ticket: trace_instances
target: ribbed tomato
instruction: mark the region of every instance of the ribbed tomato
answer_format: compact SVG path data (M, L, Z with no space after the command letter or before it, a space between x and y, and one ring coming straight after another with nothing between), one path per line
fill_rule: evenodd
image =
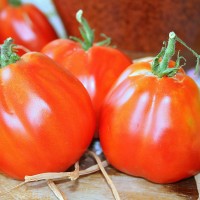
M169 60L173 46L169 45L170 49L168 48L157 57L155 58L154 62L144 62L136 63L127 68L110 91L102 107L100 126L100 141L106 157L111 164L121 171L134 176L143 177L151 181L158 183L164 183L175 182L194 175L200 171L200 90L194 80L185 74L179 63L181 57L178 58L176 63ZM171 34L172 40L174 39L173 34Z
M34 52L24 54L21 58L12 53L8 60L1 59L0 80L0 130L1 134L0 139L0 171L5 174L18 179L23 179L25 175L31 175L44 172L57 171L64 171L76 162L88 148L93 137L95 125L95 117L93 108L90 97L85 89L78 79L77 79L70 73L59 66L52 60L43 54ZM1 58L3 58L2 53L1 51ZM9 44L9 49L12 49Z
M16 44L25 46L27 48L32 51L40 51L44 45L58 37L56 32L50 23L47 18L35 5L30 3L26 3L22 4L19 0L10 1L7 6L4 6L0 12L0 22L1 26L0 37L0 43L2 43L6 38L11 37L15 40Z
M129 66L133 62L126 55L116 48L110 46L106 46L104 42L109 41L108 37L103 43L94 43L94 36L93 32L90 28L86 23L85 19L80 16L80 23L83 25L82 30L84 41L80 42L80 39L75 38L76 42L70 39L59 39L55 40L44 46L42 52L50 57L65 68L71 71L83 84L87 90L92 100L94 108L96 112L98 118L100 108L103 101L106 95L113 84L125 68Z

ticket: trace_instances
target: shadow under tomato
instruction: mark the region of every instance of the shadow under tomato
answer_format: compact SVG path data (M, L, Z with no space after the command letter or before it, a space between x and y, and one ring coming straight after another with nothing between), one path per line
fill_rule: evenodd
M165 189L169 191L170 192L176 193L177 195L181 197L185 197L185 199L197 200L199 195L198 196L198 192L196 182L194 178L195 177L190 177L192 178L185 179L178 182L164 185Z

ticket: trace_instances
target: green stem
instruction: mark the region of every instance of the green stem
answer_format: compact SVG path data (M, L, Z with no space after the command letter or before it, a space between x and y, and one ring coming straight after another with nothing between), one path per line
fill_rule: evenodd
M176 38L177 38L175 33L174 32L170 32L169 34L169 38L167 48L166 46L162 47L161 51L154 59L152 63L152 70L153 74L157 75L160 78L164 76L166 76L170 77L174 76L177 71L178 71L179 67L179 66L176 65L176 66L172 68L168 68L168 64L173 55L174 55L175 51ZM180 61L180 58L176 59ZM160 61L161 57L163 59Z
M83 39L83 40L80 39L76 37L72 36L70 36L70 39L75 40L73 41L79 42L84 50L88 50L89 48L93 46L95 37L94 32L94 30L92 30L86 19L82 16L84 11L80 10L76 13L76 18L78 22L79 22L81 26L79 28L80 33ZM96 45L101 46L106 45L106 46L110 45L111 39L106 36L104 34L101 36L105 37L105 40L101 41L97 43L96 44Z
M0 53L0 68L2 68L10 64L14 63L20 59L20 58L13 50L13 46L16 46L13 43L13 39L11 38L9 38L5 40L3 45L1 46Z
M22 4L21 0L8 0L8 1L10 5L18 7L18 6L22 5Z
M192 49L183 41L179 38L177 36L176 40L184 46L190 51L191 51L193 55L197 58L196 62L195 71L196 74L199 73L199 72L200 68L199 70L200 59L200 55L197 54L199 53L197 53Z
M160 78L164 76L166 76L170 77L174 76L183 65L185 65L185 63L182 65L180 65L180 60L182 59L186 62L185 58L181 56L179 56L179 51L178 53L176 63L174 67L169 68L168 66L169 62L174 54L175 54L175 47L176 41L177 41L187 48L188 50L192 52L195 57L196 55L197 60L196 64L196 68L195 73L199 73L200 56L193 50L189 47L188 47L186 43L184 42L179 38L178 38L174 32L170 32L169 35L168 45L163 47L162 48L160 52L154 59L152 63L152 73L156 75ZM161 58L161 62L160 60Z
M168 67L168 64L173 55L174 55L175 51L176 36L174 32L171 32L169 35L169 39L167 48L166 49L163 57L161 62L160 63L160 69L161 71L165 71Z

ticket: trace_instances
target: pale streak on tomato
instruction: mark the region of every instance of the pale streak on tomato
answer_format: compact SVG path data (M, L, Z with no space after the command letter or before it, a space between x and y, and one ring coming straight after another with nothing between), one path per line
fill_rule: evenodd
M84 86L87 90L90 95L91 99L95 99L94 98L96 94L96 82L95 77L91 75L91 76L88 77L88 75L81 75L80 74L79 79Z
M117 106L119 106L119 107L124 105L127 101L129 101L134 92L134 89L132 88L128 88L129 84L125 83L119 86L120 87L127 88L126 92L122 91L119 91L118 95L117 93L115 97Z
M135 105L132 109L134 110L134 114L130 116L131 120L130 125L130 131L134 131L138 132L139 131L141 127L141 123L140 122L144 119L142 119L144 115L146 112L146 107L147 103L149 100L149 93L143 93L138 99L137 103ZM142 125L143 127L143 124Z
M45 99L40 98L40 97L33 94L33 95L30 96L30 100L29 100L25 110L27 118L27 119L31 125L32 123L34 127L37 128L43 124L46 117L48 117L52 111L48 104L43 100Z
M25 42L29 41L33 41L36 40L35 36L36 38L35 34L32 29L30 29L27 25L22 22L18 21L14 21L12 25L13 25L13 27L15 30L17 35L19 35L19 39L22 40L26 41ZM23 29L23 36L20 36L22 31Z
M11 70L10 68L6 68L1 71L2 75L2 82L6 81L10 79L12 75Z
M21 132L25 132L25 130L23 126L23 125L20 120L17 116L13 115L13 113L3 112L2 113L2 118L5 123L9 128L10 129L14 130L18 132L18 134L21 134ZM24 131L21 131L22 130Z
M160 138L160 133L164 132L169 126L170 128L171 120L169 110L170 110L170 106L171 102L170 97L166 96L160 100L160 102L157 111L157 113L155 113L155 124L159 124L159 126L156 126L154 129L153 127L154 133L153 139L155 143L158 143Z

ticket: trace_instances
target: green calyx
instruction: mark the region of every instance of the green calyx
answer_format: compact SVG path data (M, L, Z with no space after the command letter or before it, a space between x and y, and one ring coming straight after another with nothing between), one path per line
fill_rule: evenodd
M87 21L82 15L83 15L83 11L81 10L79 10L76 15L76 18L78 22L79 22L81 26L79 28L80 33L83 39L83 40L80 39L76 37L72 36L70 36L70 40L71 39L75 41L79 42L84 50L88 50L89 48L93 46L95 37L94 32L94 30L92 30ZM106 46L110 45L111 41L111 39L104 34L100 35L106 39L94 44L97 46Z
M160 78L164 76L171 77L172 77L177 73L180 68L186 64L186 62L185 58L179 55L179 53L178 51L176 62L174 67L170 68L168 66L169 62L174 55L175 53L175 45L177 41L187 48L189 50L195 55L197 59L196 68L196 72L197 74L199 70L199 66L200 56L196 52L186 45L185 41L184 43L180 38L178 38L174 32L170 32L169 34L169 38L167 46L166 47L166 43L162 48L160 52L154 59L152 63L152 72ZM182 58L184 60L184 64L180 66L180 62Z
M18 6L22 5L22 4L21 0L8 0L8 1L10 5L18 7Z
M4 44L1 45L0 52L0 68L2 68L10 64L14 63L20 59L20 57L14 52L13 47L16 45L14 44L13 43L13 39L11 38L9 38L4 41Z

